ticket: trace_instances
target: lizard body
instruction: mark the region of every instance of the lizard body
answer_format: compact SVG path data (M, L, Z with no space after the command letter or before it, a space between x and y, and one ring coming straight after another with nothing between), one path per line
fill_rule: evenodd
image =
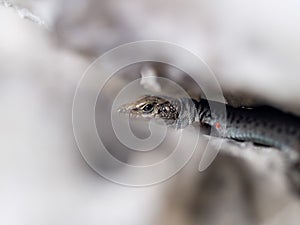
M210 135L242 141L247 141L262 145L269 146L284 150L291 149L296 150L300 153L300 118L290 114L281 111L272 107L266 106L251 108L240 107L236 108L229 105L203 99L199 101L187 98L175 98L164 96L145 96L134 102L126 104L120 107L119 112L130 113L130 116L143 119L162 119L168 125L178 129L182 129L191 124L199 123L200 128L212 128Z

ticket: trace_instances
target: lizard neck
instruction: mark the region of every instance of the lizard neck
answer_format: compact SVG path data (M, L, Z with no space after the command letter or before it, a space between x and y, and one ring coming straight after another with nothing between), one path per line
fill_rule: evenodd
M187 98L177 98L175 104L179 112L178 118L172 126L176 128L177 129L182 129L195 122L199 121L198 104L199 103L195 100Z

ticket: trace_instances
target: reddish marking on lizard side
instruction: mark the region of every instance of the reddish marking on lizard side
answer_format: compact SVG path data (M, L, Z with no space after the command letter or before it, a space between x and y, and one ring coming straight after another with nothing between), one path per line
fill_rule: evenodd
M217 129L221 128L221 125L218 121L217 123L216 121L215 126Z

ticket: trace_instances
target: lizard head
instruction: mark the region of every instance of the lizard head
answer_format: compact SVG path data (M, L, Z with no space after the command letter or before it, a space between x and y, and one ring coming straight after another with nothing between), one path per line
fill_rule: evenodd
M179 113L178 105L176 104L176 100L168 97L160 96L156 96L146 95L133 102L125 104L118 108L118 112L123 113L128 113L131 118L144 119L148 120L153 119L161 119L167 124L173 124L177 120Z

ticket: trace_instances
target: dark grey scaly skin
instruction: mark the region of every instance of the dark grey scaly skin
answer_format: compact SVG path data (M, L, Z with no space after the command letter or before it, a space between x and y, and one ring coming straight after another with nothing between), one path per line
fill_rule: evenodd
M294 149L300 152L300 118L297 117L291 114L285 113L274 108L266 106L251 108L239 107L238 109L228 105L225 106L226 110L224 113L224 105L216 102L211 102L214 107L210 108L208 101L203 99L199 102L194 101L198 112L200 124L209 126L214 129L216 136L243 141L248 141L259 144L278 148L284 150Z
M182 129L191 124L199 122L201 129L207 132L207 128L211 128L210 135L242 141L247 141L263 145L275 147L284 150L295 150L300 153L300 118L291 114L285 113L272 107L266 106L251 108L241 107L235 108L229 105L213 101L208 101L202 98L199 102L189 98L176 98L165 96L150 96L145 96L134 102L126 104L120 107L119 111L127 113L132 116L139 119L162 119L168 125L177 129Z

